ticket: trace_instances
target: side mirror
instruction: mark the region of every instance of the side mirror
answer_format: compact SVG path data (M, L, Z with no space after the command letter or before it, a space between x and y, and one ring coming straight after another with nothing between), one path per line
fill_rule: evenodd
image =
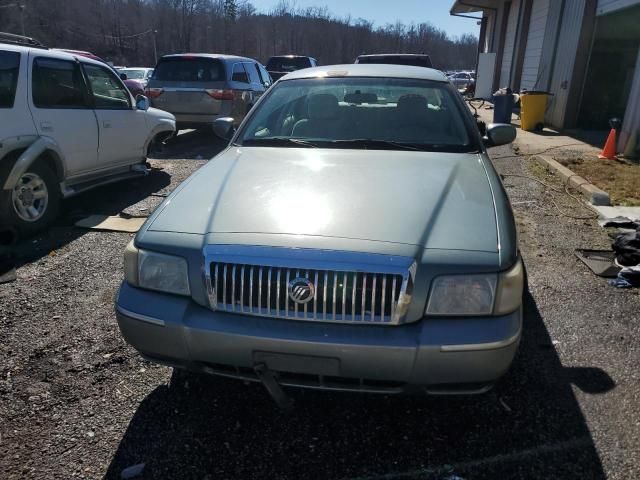
M147 111L150 107L150 102L148 98L146 96L142 95L137 95L136 98L136 109L138 110Z
M230 140L234 133L234 119L230 117L222 117L214 120L213 125L213 130L216 135L221 138L226 140Z
M126 73L120 73L120 79L124 81L128 79L128 77Z
M482 139L487 147L491 147L503 145L511 143L516 139L516 130L514 126L507 124L491 124L487 127L486 134Z

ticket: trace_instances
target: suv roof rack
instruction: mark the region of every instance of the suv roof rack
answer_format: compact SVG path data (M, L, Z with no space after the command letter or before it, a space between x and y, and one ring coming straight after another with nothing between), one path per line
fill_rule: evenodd
M37 40L33 38L14 34L5 32L0 32L0 43L14 44L19 45L37 48L42 48L46 49L47 47Z

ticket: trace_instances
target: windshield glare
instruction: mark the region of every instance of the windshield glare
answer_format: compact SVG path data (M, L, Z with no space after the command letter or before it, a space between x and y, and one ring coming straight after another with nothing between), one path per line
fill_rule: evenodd
M319 147L352 148L401 148L401 143L426 150L452 151L456 152L474 150L460 107L445 83L423 80L383 78L316 78L285 81L277 85L256 108L238 135L236 142L241 145L292 146L313 145Z

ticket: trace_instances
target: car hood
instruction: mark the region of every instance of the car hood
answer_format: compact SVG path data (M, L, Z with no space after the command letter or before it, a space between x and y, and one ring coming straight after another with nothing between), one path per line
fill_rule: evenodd
M158 109L151 106L146 112L148 116L153 118L157 120L161 120L175 122L175 116L172 114L163 110Z
M403 151L317 149L305 148L230 147L199 170L176 191L150 220L146 230L196 234L221 233L257 233L266 236L276 234L345 238L416 245L428 248L498 252L496 217L493 197L481 155Z

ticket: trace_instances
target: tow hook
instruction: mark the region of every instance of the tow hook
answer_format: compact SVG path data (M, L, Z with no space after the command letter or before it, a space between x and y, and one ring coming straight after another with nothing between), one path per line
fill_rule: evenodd
M265 363L261 363L254 365L254 371L272 398L280 409L285 412L289 412L293 410L294 404L293 400L288 396L277 381L275 376L272 371L269 370Z

